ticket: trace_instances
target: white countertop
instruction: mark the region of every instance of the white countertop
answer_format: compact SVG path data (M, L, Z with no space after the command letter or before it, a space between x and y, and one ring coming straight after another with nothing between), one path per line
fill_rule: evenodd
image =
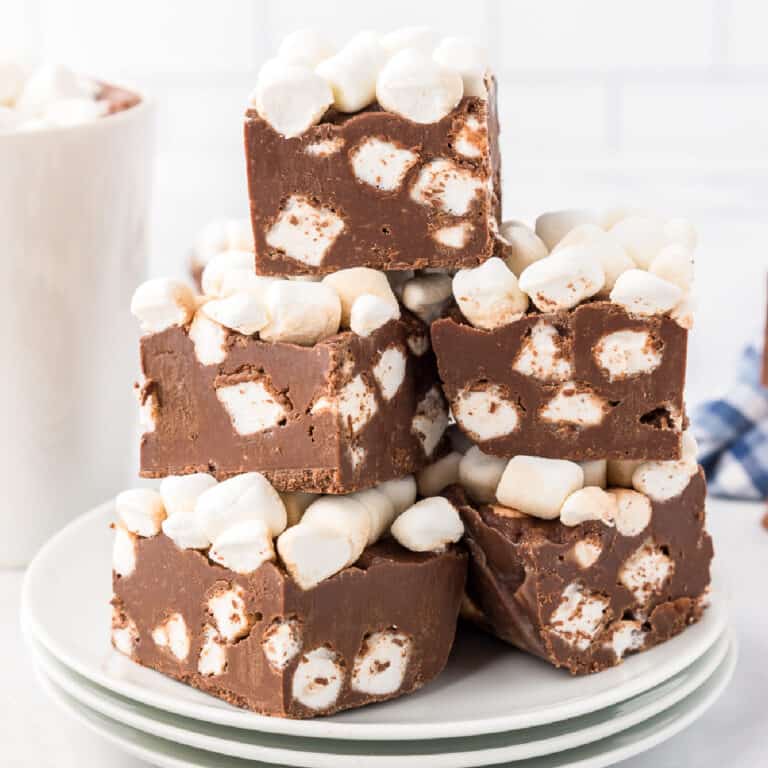
M724 575L731 599L731 616L740 641L740 658L734 679L723 697L693 726L652 751L623 763L628 768L722 768L727 765L742 768L761 768L766 765L768 722L768 614L766 599L768 583L768 531L759 524L765 508L762 504L718 503L716 511L710 514L709 527L715 540L718 572ZM6 768L144 768L144 763L124 755L58 710L37 685L22 641L18 618L20 588L23 575L20 571L0 572L0 614L4 617L3 630L0 634L0 653L5 669L0 688L0 763ZM76 617L73 613L73 632L76 628Z

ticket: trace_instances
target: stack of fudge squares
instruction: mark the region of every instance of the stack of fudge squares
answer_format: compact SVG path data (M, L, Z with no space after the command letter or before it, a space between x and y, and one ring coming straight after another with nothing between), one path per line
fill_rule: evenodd
M303 719L411 693L436 677L446 665L460 615L515 647L575 673L597 672L675 635L703 615L713 546L704 526L705 483L686 424L683 396L695 233L687 222L640 211L562 211L539 216L534 230L516 221L502 222L496 84L476 46L418 27L380 37L364 31L337 52L310 30L292 34L260 72L244 123L251 222L209 226L195 257L200 295L176 279L154 279L138 287L131 306L141 325L141 475L161 479L158 489L127 490L116 498L112 643L133 660L235 704L265 714Z

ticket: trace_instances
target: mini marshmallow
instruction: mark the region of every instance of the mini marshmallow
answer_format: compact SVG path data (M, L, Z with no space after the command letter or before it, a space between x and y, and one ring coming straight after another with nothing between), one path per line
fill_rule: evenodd
M127 529L123 523L119 522L114 525L114 537L112 553L112 570L119 576L124 578L129 576L134 572L136 564L137 550L136 535Z
M641 605L645 605L652 594L660 591L667 580L675 571L675 562L656 544L652 538L648 537L643 543L624 563L619 573L619 581L632 593L634 597Z
M698 471L698 465L693 461L685 459L677 461L651 461L640 464L635 470L632 477L632 486L641 493L658 502L662 502L677 497L682 494Z
M233 587L219 586L209 598L206 605L207 611L211 614L220 635L227 643L232 643L246 636L251 628L251 618L248 613L245 601L245 590L239 585L235 584Z
M558 311L572 308L583 300L596 294L602 289L605 279L603 268L587 246L570 246L557 251L527 267L521 275L519 281L520 289L527 293L537 308L543 312Z
M585 569L590 568L599 558L602 552L602 545L599 540L597 541L587 538L577 542L569 552L570 556L580 569Z
M573 367L566 350L565 341L558 329L550 323L540 320L530 328L530 335L525 336L521 347L512 365L513 369L519 373L545 381L561 381L572 376Z
M385 140L376 136L370 136L365 138L348 153L354 175L359 180L379 190L391 192L400 188L407 173L419 159L418 153L405 148L401 144Z
M611 382L632 376L651 373L661 364L663 355L663 347L653 339L647 330L630 330L626 329L610 333L602 337L594 348L593 354L596 362Z
M459 541L464 533L464 526L456 508L444 497L435 496L421 500L402 513L392 525L391 532L395 539L403 546L412 551L421 552L443 552L449 544Z
M433 55L434 61L447 69L457 71L461 77L463 84L463 96L487 98L487 91L485 80L488 69L486 55L481 49L468 40L458 37L445 37L435 49Z
M594 212L582 209L569 209L544 213L537 218L535 224L535 232L550 251L572 230L578 226L589 223L593 224L597 223L597 218Z
M203 629L203 641L198 660L198 672L204 676L216 676L221 674L226 670L227 658L227 652L226 648L222 642L219 634L215 628L208 624Z
M246 291L233 293L225 299L213 300L205 303L201 311L221 325L248 336L255 334L266 326L269 322L266 309L261 301L251 293Z
M695 228L689 220L682 218L673 218L667 220L664 224L663 230L665 239L668 244L676 244L682 246L692 253L696 248L698 241L698 236Z
M250 435L285 424L290 410L269 387L263 380L247 380L234 384L215 388L216 397L226 410L236 433L240 435Z
M621 489L611 489L608 493L615 499L616 505L614 520L617 531L624 536L635 536L647 528L650 522L652 514L652 507L650 501L645 495L632 490L620 488Z
M334 54L334 47L320 34L316 30L308 28L302 28L286 35L283 39L278 49L278 58L291 63L303 65L310 68L316 67L320 62Z
M412 26L395 30L381 37L380 42L384 50L391 56L405 49L415 49L427 54L431 54L437 44L436 34L430 26Z
M152 634L152 638L156 645L161 648L167 648L174 657L179 661L183 661L187 658L190 648L190 636L185 622L183 616L179 613L173 613L168 617L166 621L153 629Z
M254 272L254 253L247 250L224 250L212 255L203 270L201 277L201 286L204 294L211 297L224 298L237 290L243 289L246 279L250 284L250 278L246 278L245 275L252 275L255 279L254 286L263 280L264 292L273 279L271 278L257 278ZM235 273L235 281L230 278L231 273Z
M470 170L450 160L438 157L422 167L410 193L411 199L422 205L429 206L453 216L466 216L475 202L486 187L484 180Z
M502 241L504 261L512 272L518 277L531 264L544 258L550 254L547 247L538 235L527 226L513 221L508 221L501 225L500 234Z
M549 399L541 408L538 415L541 420L552 423L564 423L571 424L581 427L598 425L603 421L611 406L605 399L586 388L580 390L578 384L572 380L561 385L554 396Z
M49 64L43 64L34 71L26 80L23 88L15 104L16 109L27 114L38 115L44 113L49 106L56 102L67 99L82 99L93 100L95 93L95 85L77 76L73 71L61 65Z
M528 297L520 290L517 279L503 261L496 257L492 257L476 268L462 269L454 276L452 283L453 294L462 313L473 326L489 330L512 323L524 314L528 306Z
M354 435L361 431L378 410L378 404L373 389L367 383L362 374L358 374L342 388L339 394L337 409L343 426Z
M668 282L678 286L684 293L690 290L694 275L694 266L693 255L686 245L670 244L662 248L652 262L648 271Z
M344 533L350 540L352 544L352 550L349 561L345 565L351 565L359 558L372 536L372 530L371 517L365 505L352 495L346 496L322 496L311 504L304 513L301 525L333 529Z
M625 308L628 313L646 316L664 314L672 310L682 297L682 292L678 286L661 278L654 274L638 269L634 269L623 273L617 280L613 289L610 294L611 301Z
M607 525L612 526L617 509L616 499L608 493L600 488L593 486L588 486L575 491L566 498L560 510L560 522L567 526L575 526L585 522L593 520L600 521Z
M341 304L338 294L325 283L279 281L272 284L267 292L266 301L269 323L259 332L262 339L273 342L283 342L309 346L338 333L341 317Z
M378 490L387 495L393 504L397 515L401 514L405 510L414 504L417 496L417 483L415 479L411 474L404 477L383 482L376 486Z
M205 491L217 485L216 478L206 473L194 473L189 475L168 476L161 480L159 490L162 501L169 518L176 515L193 513L197 499Z
M232 477L203 492L198 498L195 507L195 513L200 527L212 542L227 529L237 523L253 520L259 520L265 523L272 537L276 537L285 529L287 522L285 507L278 493L261 473L249 472Z
M298 491L294 492L286 492L280 494L286 510L288 527L298 524L301 520L306 509L318 498L318 494Z
M475 441L491 440L508 435L519 428L520 417L518 404L500 386L493 384L487 384L484 389L462 389L451 403L451 408L457 423Z
M450 69L438 62L431 59L424 53L415 49L405 49L395 54L384 66L378 76L376 83L376 97L379 104L385 109L420 124L436 123L450 113L460 103L463 93L462 76L454 69Z
M544 519L554 519L558 517L565 498L584 486L584 473L579 465L571 461L519 455L509 461L500 480L496 493L498 501L502 504L530 515Z
M607 485L607 461L603 459L578 462L584 473L584 486L593 486L605 489Z
M277 540L277 549L281 559L289 573L302 590L307 590L340 571L356 559L352 540L347 533L339 529L307 524L303 522L285 530Z
M211 542L205 532L201 527L197 517L193 511L173 514L162 521L162 531L169 538L181 549L205 549L209 547Z
M142 330L147 333L158 333L170 327L184 325L190 321L196 309L196 300L193 291L185 284L179 281L167 278L158 278L144 282L136 289L131 300L130 311L139 321Z
M397 394L405 378L407 366L407 359L403 350L398 346L390 346L382 352L372 369L373 375L385 400L389 401ZM355 316L355 309L353 306L353 326L356 325ZM356 304L367 297L363 296L359 298ZM353 327L353 331L357 332Z
M351 689L370 695L384 696L395 693L402 684L411 654L412 641L407 635L390 629L380 632L376 632L365 636L360 650L354 660L351 682Z
M152 537L160 532L162 522L167 515L160 495L157 491L145 488L124 491L118 494L115 500L115 509L118 517L129 531L143 537Z
M247 574L253 572L265 562L274 560L275 555L273 547L271 531L263 520L255 519L237 523L225 528L213 541L207 556L213 561L239 574Z
M631 215L620 220L610 229L610 233L614 235L622 244L630 257L638 268L647 270L665 243L664 226L661 220L653 216Z
M327 709L336 703L344 681L344 669L339 655L323 645L303 655L296 668L293 676L291 694L294 699L309 709L319 711Z
M552 613L550 619L551 632L559 637L565 642L580 651L584 651L588 649L592 641L602 627L605 613L609 606L608 599L599 594L588 590L579 582L571 582L563 591L560 604Z
M438 386L432 386L417 405L416 411L411 423L411 432L417 436L422 446L424 453L427 458L431 457L441 440L449 422L442 391Z
M213 365L223 362L227 355L227 349L226 345L228 332L223 326L210 318L203 312L198 310L195 314L188 333L189 338L193 343L196 357L202 365Z
M369 534L366 544L370 545L376 542L390 526L397 514L393 502L387 494L376 488L373 488L351 494L349 497L362 504L368 515L370 526Z
M445 488L459 481L459 465L463 458L462 454L454 451L421 469L416 476L419 494L424 497L435 496Z
M349 113L357 112L369 105L376 99L376 90L377 78L385 59L385 54L374 32L363 31L354 37L335 55L321 62L316 68L316 73L328 83L332 91L334 107L340 112Z
M508 462L505 459L483 453L478 446L473 446L465 453L459 464L459 482L473 501L480 503L490 503L496 499L496 491Z
M327 81L308 66L273 59L260 71L256 89L250 96L249 103L256 108L259 115L277 132L287 138L298 137L312 126L318 123L335 98Z
M605 276L605 282L599 294L608 296L618 277L624 272L634 268L634 263L616 236L594 224L583 224L570 231L555 247L554 253L568 246L585 246L594 257L599 261Z
M429 324L441 314L452 294L452 282L450 276L443 274L422 274L408 281L403 288L402 300L404 305L424 322Z
M285 619L279 616L267 627L262 636L262 650L270 665L279 672L285 669L301 650L303 643L301 623L296 619L292 618Z
M371 295L397 307L397 300L383 271L363 267L355 267L337 271L324 277L322 282L338 295L341 307L341 328L350 328L352 307L357 299L363 295Z
M632 488L632 477L635 470L643 462L639 460L607 460L607 482L609 487L613 487Z

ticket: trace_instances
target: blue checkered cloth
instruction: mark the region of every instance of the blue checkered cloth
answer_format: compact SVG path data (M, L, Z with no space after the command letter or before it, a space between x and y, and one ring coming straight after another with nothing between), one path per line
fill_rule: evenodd
M716 496L744 499L764 499L768 497L768 390L761 385L762 350L750 344L743 353L738 369L736 382L723 398L704 403L695 410L691 419L693 432L699 445L699 460L707 474L709 494Z

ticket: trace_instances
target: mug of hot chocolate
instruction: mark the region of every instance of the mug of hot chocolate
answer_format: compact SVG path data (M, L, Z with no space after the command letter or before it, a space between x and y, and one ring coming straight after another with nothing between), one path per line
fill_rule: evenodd
M0 406L3 410L0 455L3 474L0 515L0 566L23 565L49 535L79 513L113 493L132 473L131 437L135 432L135 401L125 382L131 380L135 330L128 313L116 310L128 305L133 286L144 276L147 242L152 140L152 108L144 96L135 91L79 75L62 66L46 65L31 69L13 60L0 63L0 249L3 277L0 283L0 325L2 329L3 371L0 381Z

